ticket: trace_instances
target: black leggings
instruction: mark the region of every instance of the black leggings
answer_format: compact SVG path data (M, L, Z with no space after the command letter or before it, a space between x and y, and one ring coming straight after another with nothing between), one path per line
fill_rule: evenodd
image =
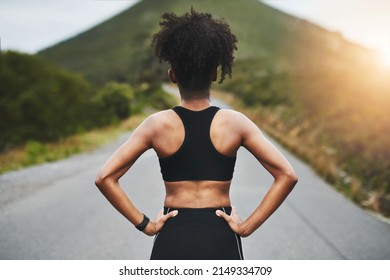
M164 207L164 215L174 210L178 210L178 215L169 219L161 230L155 237L154 243L151 255L151 260L238 260L243 259L241 240L239 236L232 231L225 220L214 213L218 208L230 215L231 211L231 207L212 208L181 208L177 209Z

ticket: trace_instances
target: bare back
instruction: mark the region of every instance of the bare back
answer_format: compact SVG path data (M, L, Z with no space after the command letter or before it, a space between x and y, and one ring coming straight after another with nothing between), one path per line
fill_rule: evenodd
M230 206L230 201L229 192L231 181L205 181L202 180L198 181L165 182L166 194L164 205L168 207L182 208L183 207L192 208L211 207ZM155 114L153 124L154 131L152 142L152 146L159 157L167 157L175 153L180 148L184 141L185 133L183 124L179 116L172 110L168 110ZM223 109L218 111L213 120L210 129L210 137L213 144L217 151L226 156L235 156L241 144L241 138L240 133L237 129L237 113L233 111Z

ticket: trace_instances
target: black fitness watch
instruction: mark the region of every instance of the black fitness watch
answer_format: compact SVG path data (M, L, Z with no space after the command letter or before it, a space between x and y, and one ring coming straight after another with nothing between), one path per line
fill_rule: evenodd
M138 230L143 231L145 229L149 222L150 221L148 217L144 214L143 213L144 218L143 216L143 220L139 225L135 226Z

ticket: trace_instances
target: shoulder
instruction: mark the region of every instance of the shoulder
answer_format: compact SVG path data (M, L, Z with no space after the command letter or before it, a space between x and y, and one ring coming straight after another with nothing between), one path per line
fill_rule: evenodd
M173 110L169 109L167 110L165 110L154 113L150 115L143 121L141 125L142 125L149 128L149 129L159 127L163 124L167 123L175 116L175 112Z
M241 112L229 109L221 109L219 115L219 120L220 120L219 124L222 125L228 131L236 133L243 139L244 139L251 135L257 135L262 134L259 127L249 118Z
M219 111L219 115L220 114L227 118L238 120L246 116L243 113L236 111L232 109L220 109Z
M166 129L171 126L177 116L177 115L173 110L169 109L161 111L152 114L147 117L141 124L137 129L147 131L149 135L153 136L155 134Z
M231 109L220 109L218 113L218 118L220 119L227 124L229 124L233 126L240 127L245 126L253 122L246 116L242 113Z

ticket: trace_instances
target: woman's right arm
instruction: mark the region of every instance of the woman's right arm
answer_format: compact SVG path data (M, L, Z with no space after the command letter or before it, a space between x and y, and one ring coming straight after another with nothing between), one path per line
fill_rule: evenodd
M95 183L101 192L114 207L127 219L134 225L139 225L143 219L143 215L141 211L138 210L120 186L119 180L145 151L152 148L153 133L155 125L152 117L149 117L133 132L131 136L111 157L105 164L99 172L96 178ZM173 211L166 215L159 213L157 218L149 223L143 232L148 235L154 235L160 230L168 218L172 217L177 213Z
M241 222L234 210L230 216L221 211L217 211L217 215L223 217L229 224L233 231L243 237L249 236L267 220L282 203L294 187L298 180L295 172L292 166L276 147L272 143L268 141L258 127L251 121L242 114L239 121L242 144L249 152L253 154L256 158L274 178L274 182L256 209L247 219Z

